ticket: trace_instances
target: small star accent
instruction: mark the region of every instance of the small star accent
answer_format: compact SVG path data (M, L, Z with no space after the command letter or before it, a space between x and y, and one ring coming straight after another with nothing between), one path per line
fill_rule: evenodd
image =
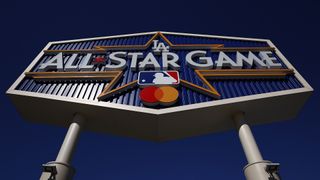
M106 63L106 58L102 57L98 57L94 58L92 63L95 65L105 65Z

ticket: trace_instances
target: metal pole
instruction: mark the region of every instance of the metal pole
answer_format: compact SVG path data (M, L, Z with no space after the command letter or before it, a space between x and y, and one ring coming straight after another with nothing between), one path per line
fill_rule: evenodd
M263 160L262 156L257 145L253 135L249 126L246 122L245 120L245 116L243 112L240 112L235 114L233 118L237 127L239 136L245 155L247 159L248 163L244 168L244 172L247 180L280 180L279 173L278 175L279 167L279 163L273 163L269 161Z
M64 140L57 157L56 160L57 161L49 162L43 165L43 172L40 178L40 180L70 180L72 179L75 172L74 168L70 165L71 163L72 156L76 146L80 133L82 127L84 122L84 117L79 114L75 114L73 118L73 120L69 127L69 128Z

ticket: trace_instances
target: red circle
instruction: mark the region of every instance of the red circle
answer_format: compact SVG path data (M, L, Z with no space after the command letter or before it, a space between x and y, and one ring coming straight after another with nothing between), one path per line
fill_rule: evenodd
M154 86L150 86L145 88L140 91L140 98L144 105L149 106L155 106L159 104L163 105L164 106L169 106L173 104L177 101L179 95L178 91L174 88L170 86L164 86L158 87Z
M141 90L140 94L140 98L143 102L151 104L154 104L158 102L158 100L155 96L155 92L158 88L154 86L151 86L147 87Z

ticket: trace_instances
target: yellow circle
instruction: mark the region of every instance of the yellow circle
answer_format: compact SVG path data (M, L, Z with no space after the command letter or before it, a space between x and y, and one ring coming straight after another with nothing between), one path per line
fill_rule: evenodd
M174 88L170 86L161 86L163 87L159 87L156 91L157 94L157 91L160 91L162 96L158 99L161 104L164 105L170 105L174 104L177 100L179 95L179 92Z

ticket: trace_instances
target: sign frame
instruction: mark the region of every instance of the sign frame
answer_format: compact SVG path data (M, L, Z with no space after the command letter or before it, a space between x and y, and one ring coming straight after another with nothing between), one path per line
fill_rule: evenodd
M66 108L72 112L81 111L91 122L84 128L93 131L108 133L158 141L182 138L197 135L223 131L235 128L230 116L233 112L240 111L248 112L247 121L251 124L259 124L294 118L305 102L312 93L313 89L271 41L267 39L248 38L184 33L165 32L161 31L161 33L165 34L227 39L266 42L270 47L274 48L276 54L288 68L293 69L295 73L294 75L302 85L302 88L272 92L261 94L238 97L176 107L169 107L161 109L155 109L143 107L138 107L99 101L94 101L78 99L70 97L66 97L16 90L16 88L25 77L25 73L30 71L50 46L55 44L94 40L134 36L149 35L159 32L150 32L131 34L101 37L49 42L36 57L7 91L8 94L19 111L24 118L33 122L51 124L68 127L68 119L72 118L73 114L62 108ZM100 116L107 116L106 120L102 123L97 115L93 115L101 113ZM286 106L290 105L290 110L277 110L277 108ZM197 114L203 117L208 115L210 117L197 120ZM131 122L125 118L131 116ZM35 114L39 109L42 113ZM40 106L46 104L46 108ZM266 114L262 118L261 114ZM175 131L180 128L180 131ZM116 125L116 127L110 127Z

